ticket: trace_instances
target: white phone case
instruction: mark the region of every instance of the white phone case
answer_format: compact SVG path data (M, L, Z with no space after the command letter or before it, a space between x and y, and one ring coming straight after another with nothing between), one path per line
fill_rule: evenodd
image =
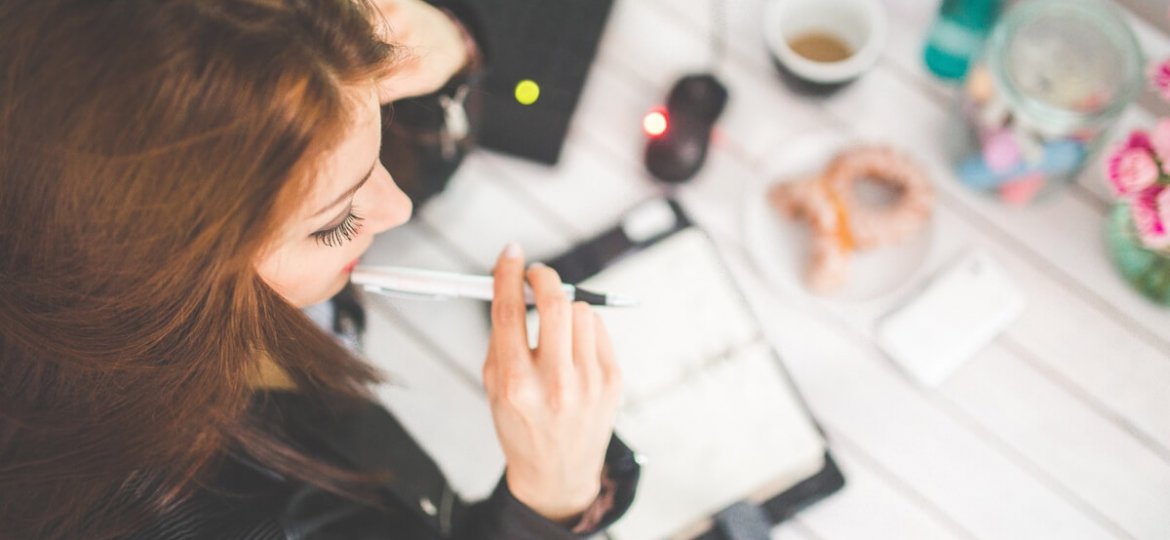
M913 378L924 385L935 386L941 383L955 370L1003 331L1022 313L1026 303L1023 295L1001 266L985 252L975 251L963 257L937 275L908 302L884 317L878 322L877 333L879 346Z

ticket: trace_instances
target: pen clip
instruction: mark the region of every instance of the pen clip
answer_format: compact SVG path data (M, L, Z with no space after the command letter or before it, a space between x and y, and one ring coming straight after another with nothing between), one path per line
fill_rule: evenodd
M376 285L368 284L362 287L366 291L393 298L408 300L417 300L438 301L449 300L454 297L448 295L417 293L389 289Z

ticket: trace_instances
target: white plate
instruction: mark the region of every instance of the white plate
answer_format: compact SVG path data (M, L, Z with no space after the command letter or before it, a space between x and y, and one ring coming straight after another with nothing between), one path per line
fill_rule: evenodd
M781 149L773 159L769 180L749 187L745 190L744 211L744 239L749 252L766 279L788 290L829 300L861 302L888 295L910 285L929 252L934 225L933 219L918 233L896 245L852 253L845 284L834 291L822 294L811 291L807 286L809 258L810 232L804 222L786 217L773 208L766 197L769 188L779 182L794 181L809 178L821 172L833 156L853 143L839 133L821 133L805 136Z

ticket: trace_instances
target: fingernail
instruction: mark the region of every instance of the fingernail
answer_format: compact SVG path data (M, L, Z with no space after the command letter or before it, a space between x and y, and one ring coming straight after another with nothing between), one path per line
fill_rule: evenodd
M542 268L546 267L545 263L539 262L532 262L528 267L529 269Z
M514 241L510 241L506 246L504 250L503 254L505 258L518 258L522 257L522 251L520 245Z

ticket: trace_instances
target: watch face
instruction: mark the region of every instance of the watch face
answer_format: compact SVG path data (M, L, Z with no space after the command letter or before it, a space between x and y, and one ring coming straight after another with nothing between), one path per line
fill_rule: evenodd
M458 152L458 144L464 141L470 135L470 122L464 105L469 92L469 87L466 83L458 87L452 96L438 95L439 103L443 110L443 124L440 129L439 134L440 145L442 156L445 160L454 160Z

